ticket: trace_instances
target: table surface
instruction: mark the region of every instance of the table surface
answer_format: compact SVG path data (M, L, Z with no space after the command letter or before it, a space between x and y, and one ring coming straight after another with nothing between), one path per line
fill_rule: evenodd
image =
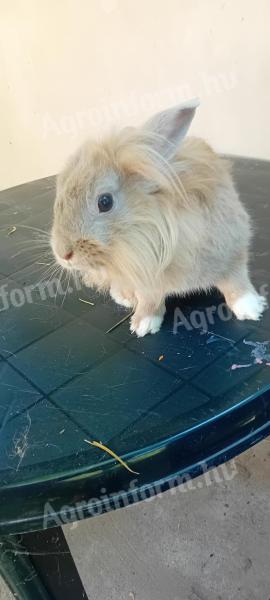
M223 299L215 290L210 294L168 301L165 322L159 334L139 339L130 334L127 320L109 333L106 332L128 313L106 298L63 277L56 296L56 276L50 270L51 256L39 230L49 231L54 197L55 178L47 178L3 191L0 195L0 503L0 533L11 533L42 528L100 513L143 498L180 482L176 477L192 477L208 467L228 459L269 434L270 342L270 319L268 310L259 323L228 318ZM254 283L266 292L269 281L269 203L270 173L269 162L238 158L233 160L235 176L242 199L254 219L254 239L251 260L251 270ZM101 441L123 458L138 475L132 474L106 453L87 444L84 439ZM176 314L178 325L177 332L172 331Z

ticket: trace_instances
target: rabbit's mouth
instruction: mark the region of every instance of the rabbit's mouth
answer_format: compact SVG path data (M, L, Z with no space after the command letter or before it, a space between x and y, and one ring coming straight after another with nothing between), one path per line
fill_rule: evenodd
M63 235L59 240L59 237L52 235L51 242L52 251L58 264L68 270L78 270L85 273L90 268L95 268L93 269L104 267L106 262L106 249L99 243L93 240L81 239L75 242L63 237Z
M108 260L106 248L97 242L90 240L82 239L74 243L69 254L63 257L63 253L60 257L54 252L58 262L67 269L73 269L78 270L81 272L86 272L90 269L97 269L104 268Z

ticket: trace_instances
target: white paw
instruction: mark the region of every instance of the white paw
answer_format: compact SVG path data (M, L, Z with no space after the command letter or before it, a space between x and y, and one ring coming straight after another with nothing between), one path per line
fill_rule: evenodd
M145 317L138 322L131 320L131 326L130 328L132 333L136 333L138 337L142 337L149 333L153 334L159 331L163 320L163 316L154 315Z
M120 305L127 308L131 308L133 305L129 300L123 297L119 296L116 298L118 299L114 298L114 300L115 302Z
M118 292L117 292L111 288L110 290L110 294L113 300L118 304L127 308L131 308L133 305L131 301L124 297Z
M232 309L234 313L239 320L243 320L247 319L254 320L259 320L262 315L263 311L267 308L267 303L266 299L255 292L249 292L240 297L237 301L233 304Z

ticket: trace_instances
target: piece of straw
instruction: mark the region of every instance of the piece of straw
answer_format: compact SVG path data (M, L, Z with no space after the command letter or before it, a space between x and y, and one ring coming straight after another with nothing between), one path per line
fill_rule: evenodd
M139 475L139 473L131 469L116 453L100 442L94 441L90 441L85 439L84 441L89 444L102 450L106 452L111 456L116 459L119 463L131 473Z
M124 317L118 322L109 329L106 331L106 335L114 330L124 322L130 318L133 314L133 311L132 311Z
M9 230L7 235L9 236L14 233L16 233L14 232L18 229L16 228L18 227L14 226Z
M80 301L84 303L88 304L92 306L94 306L94 303L90 301L83 299L79 298L79 302Z

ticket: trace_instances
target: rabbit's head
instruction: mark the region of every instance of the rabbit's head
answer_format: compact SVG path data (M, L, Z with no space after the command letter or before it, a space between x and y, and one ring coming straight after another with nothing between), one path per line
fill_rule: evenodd
M128 256L130 257L128 271L138 271L139 266L151 269L165 260L173 235L173 220L172 216L173 204L170 200L176 192L181 194L180 182L173 168L173 161L181 141L185 136L195 112L198 103L194 101L183 106L169 109L156 115L141 128L126 128L99 143L88 141L71 157L65 168L58 178L51 241L52 249L59 264L68 269L75 269L83 273L105 268L109 270L119 262L124 264Z

